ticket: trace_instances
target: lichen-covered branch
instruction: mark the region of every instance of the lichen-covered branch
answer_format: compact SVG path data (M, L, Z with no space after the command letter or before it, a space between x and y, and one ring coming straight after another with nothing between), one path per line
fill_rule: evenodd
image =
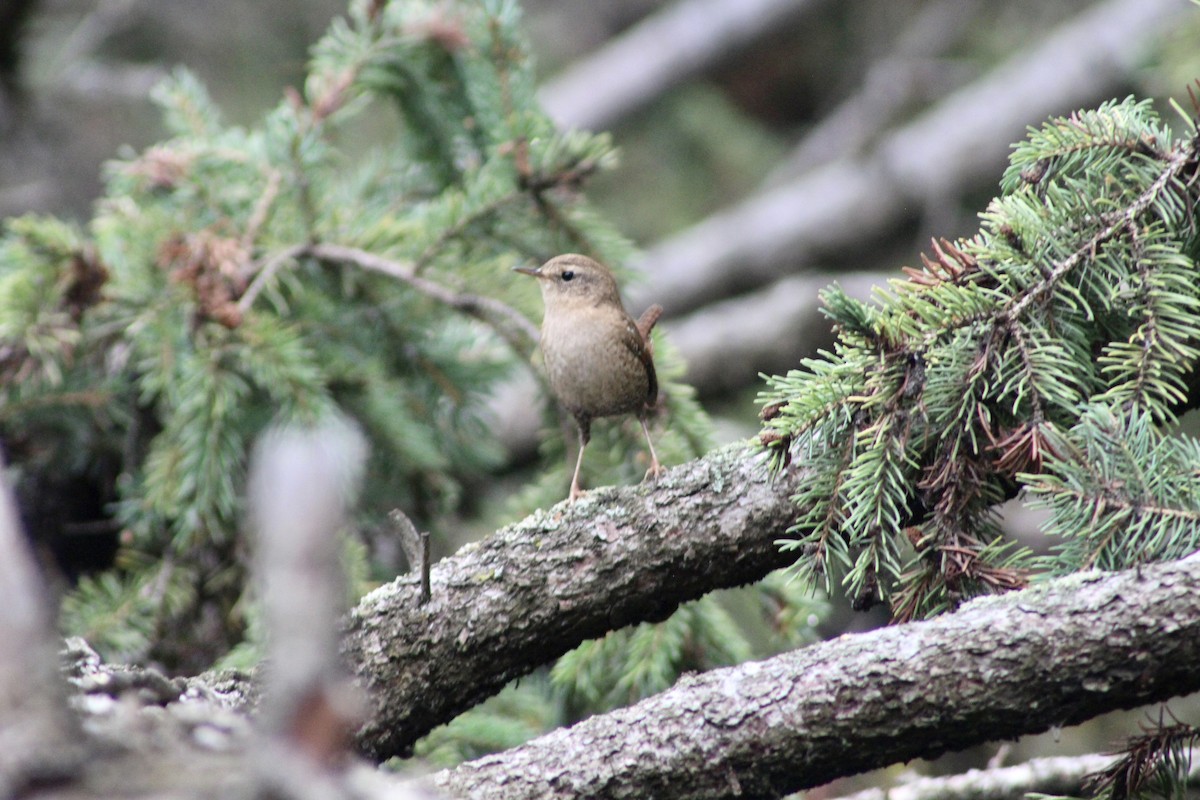
M1052 726L1075 724L1107 711L1141 705L1200 690L1200 556L1184 560L1122 572L1075 575L1020 592L978 600L933 620L845 636L769 659L683 678L674 688L627 708L594 717L504 753L481 758L435 776L436 783L459 796L474 798L773 798L859 772L918 757L929 758L978 743L1044 731Z
M670 470L657 484L594 490L573 506L562 504L502 530L440 562L432 571L432 599L420 605L417 577L399 579L365 597L349 617L342 651L370 695L370 719L359 734L360 747L379 758L406 752L419 737L502 688L507 681L527 673L582 642L631 623L665 618L680 604L715 589L751 583L795 557L779 551L776 541L794 520L795 510L788 500L796 476L769 477L763 458L737 445Z

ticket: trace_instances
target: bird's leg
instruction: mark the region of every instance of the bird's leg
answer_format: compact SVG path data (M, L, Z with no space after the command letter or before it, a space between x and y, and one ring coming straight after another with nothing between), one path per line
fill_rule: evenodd
M568 499L570 503L574 503L577 498L584 493L579 484L579 475L583 458L584 450L590 438L590 421L579 421L579 452L577 458Z
M651 479L652 478L657 479L665 470L658 461L653 445L645 417L639 417L641 426L646 438L651 458L651 464L643 480Z

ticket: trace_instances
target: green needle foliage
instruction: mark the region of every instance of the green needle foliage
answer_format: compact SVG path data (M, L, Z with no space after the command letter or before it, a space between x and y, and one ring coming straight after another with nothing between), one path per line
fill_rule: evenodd
M534 675L508 686L499 693L447 724L436 729L417 743L415 754L425 766L437 768L448 767L491 753L510 749L562 724L562 703L543 675ZM390 763L398 770L404 770L406 762L398 759Z
M1148 413L1136 411L1119 418L1109 405L1088 405L1077 425L1063 435L1056 435L1042 474L1021 474L1033 500L1033 504L1051 511L1045 531L1058 541L1052 556L1042 560L1047 571L1058 574L1089 568L1114 570L1138 564L1181 558L1200 549L1200 493L1196 492L1200 469L1200 442L1193 438L1172 436L1157 429Z
M647 623L611 632L601 639L586 642L558 660L550 672L551 681L564 695L567 712L576 716L626 705L669 688L680 674L736 664L780 650L805 644L818 638L812 626L826 614L825 602L812 598L806 588L780 571L769 576L750 593L756 602L752 609L721 602L732 598L709 595L685 605L663 623ZM765 632L775 648L764 648L760 640Z
M361 1L314 47L307 81L251 128L228 126L196 79L182 71L157 89L170 138L108 165L106 191L90 221L80 226L35 216L8 221L0 245L0 435L34 532L49 537L82 524L120 538L118 569L84 577L65 602L65 625L115 659L156 659L174 668L199 670L239 641L247 629L241 496L248 445L265 426L341 415L354 419L373 444L358 524L364 529L398 506L432 529L469 499L462 486L483 481L502 453L481 412L492 388L513 370L530 369L540 305L535 284L510 272L565 251L581 251L618 267L631 251L625 239L591 210L578 189L615 159L607 136L558 131L536 104L534 76L514 2ZM706 444L707 421L688 391L675 380L680 363L666 345L659 348L666 412L657 424L668 460L694 456ZM600 435L611 457L588 464L595 484L629 480L641 431L614 424ZM560 437L553 425L541 493L523 499L538 506L563 499L568 481ZM386 129L374 147L344 145L363 129ZM65 508L78 497L88 497L87 509Z
M1176 139L1146 103L1130 99L1049 122L1016 147L998 196L981 215L981 231L969 240L934 242L933 253L868 305L849 298L835 285L824 292L825 309L839 337L834 351L804 362L802 369L767 379L760 441L780 469L794 460L803 471L794 536L782 544L801 551L798 573L828 586L841 583L861 606L885 599L898 619L926 616L951 607L964 598L1022 586L1035 563L1000 535L995 508L1025 485L1052 513L1049 529L1063 544L1041 568L1056 572L1092 567L1114 569L1196 550L1200 453L1194 440L1169 437L1159 429L1196 402L1200 312L1195 204L1200 190L1200 136L1191 122L1185 138Z

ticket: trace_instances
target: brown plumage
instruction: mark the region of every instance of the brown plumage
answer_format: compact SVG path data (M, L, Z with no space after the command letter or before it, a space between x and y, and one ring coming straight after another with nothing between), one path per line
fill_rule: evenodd
M580 446L569 497L572 502L580 495L579 473L592 419L629 413L637 415L647 440L652 462L646 477L656 476L662 472L647 428L646 417L657 401L658 389L649 334L662 312L660 305L650 306L636 322L623 308L615 278L605 266L583 255L568 254L553 258L537 269L517 268L519 272L538 278L545 307L541 343L550 389L578 423Z

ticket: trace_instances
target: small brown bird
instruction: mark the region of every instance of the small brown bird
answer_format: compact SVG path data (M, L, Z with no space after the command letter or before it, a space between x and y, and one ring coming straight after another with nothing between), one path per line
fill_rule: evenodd
M664 309L655 303L635 322L623 307L615 279L609 269L591 258L576 253L557 256L536 269L519 267L515 270L539 280L545 309L540 342L551 390L577 421L580 446L568 499L572 502L580 495L579 474L593 419L629 413L637 415L648 444L652 464L645 477L658 476L663 471L653 447L645 418L657 402L658 387L649 333Z

